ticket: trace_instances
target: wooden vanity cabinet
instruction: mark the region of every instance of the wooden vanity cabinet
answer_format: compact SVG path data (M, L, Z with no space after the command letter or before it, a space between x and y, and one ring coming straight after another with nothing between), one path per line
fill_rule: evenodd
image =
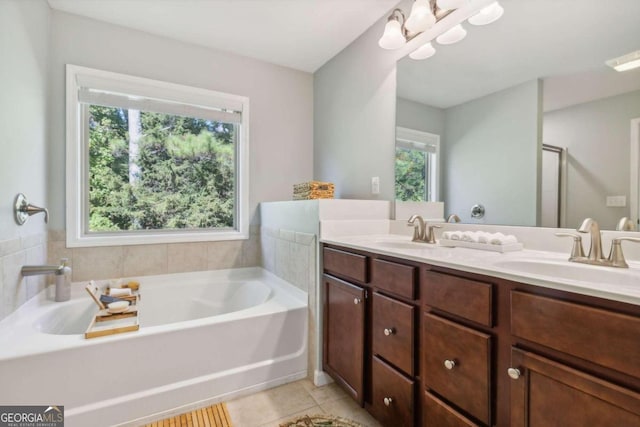
M640 306L495 278L324 244L324 369L381 423L389 427L417 426L436 427L549 427L640 427Z

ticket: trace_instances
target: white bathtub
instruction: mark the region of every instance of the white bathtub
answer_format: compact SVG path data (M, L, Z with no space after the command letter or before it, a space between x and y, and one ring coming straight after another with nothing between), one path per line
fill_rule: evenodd
M171 414L196 405L216 402L304 377L307 369L307 294L259 267L134 278L141 283L140 331L85 340L83 334L96 308L82 287L87 283L74 284L71 301L60 303L51 302L44 291L0 322L0 404L33 405L64 405L66 426L107 426L126 423L160 413Z

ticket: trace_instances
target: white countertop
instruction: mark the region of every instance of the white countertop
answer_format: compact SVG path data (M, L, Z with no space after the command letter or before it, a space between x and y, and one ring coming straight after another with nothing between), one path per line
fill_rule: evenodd
M628 261L629 269L581 264L567 261L569 254L524 249L520 251L503 253L457 247L453 248L430 244L411 242L408 236L390 234L364 235L322 238L320 242L356 249L463 271L506 279L518 282L640 305L640 262Z

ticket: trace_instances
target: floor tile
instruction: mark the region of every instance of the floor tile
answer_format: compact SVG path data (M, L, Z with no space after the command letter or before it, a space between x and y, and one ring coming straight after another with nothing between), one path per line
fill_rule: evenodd
M324 412L337 416L350 419L359 423L366 427L382 427L382 425L375 420L367 411L360 407L351 397L335 400L320 405Z

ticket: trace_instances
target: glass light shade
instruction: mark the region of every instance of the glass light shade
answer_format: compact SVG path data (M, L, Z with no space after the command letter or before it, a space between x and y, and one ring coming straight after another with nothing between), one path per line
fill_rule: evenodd
M640 67L640 59L637 59L626 63L615 66L614 69L619 72L626 71Z
M412 6L411 12L405 24L408 31L415 33L423 32L435 25L436 19L432 12L431 7L428 0L415 0Z
M475 15L469 18L468 22L473 25L486 25L491 23L499 19L503 14L504 10L500 4L497 1L482 9Z
M465 38L467 34L466 30L463 28L461 24L457 24L457 25L453 27L447 31L436 38L436 40L439 44L446 45L453 44L458 42Z
M409 57L415 60L419 60L426 59L432 56L437 52L430 42L428 42L408 55Z
M437 0L437 5L439 9L446 10L457 9L463 6L469 2L468 0Z
M401 47L405 44L406 40L402 32L401 23L396 19L394 18L389 20L385 26L384 32L378 43L381 48L388 49L396 49Z

